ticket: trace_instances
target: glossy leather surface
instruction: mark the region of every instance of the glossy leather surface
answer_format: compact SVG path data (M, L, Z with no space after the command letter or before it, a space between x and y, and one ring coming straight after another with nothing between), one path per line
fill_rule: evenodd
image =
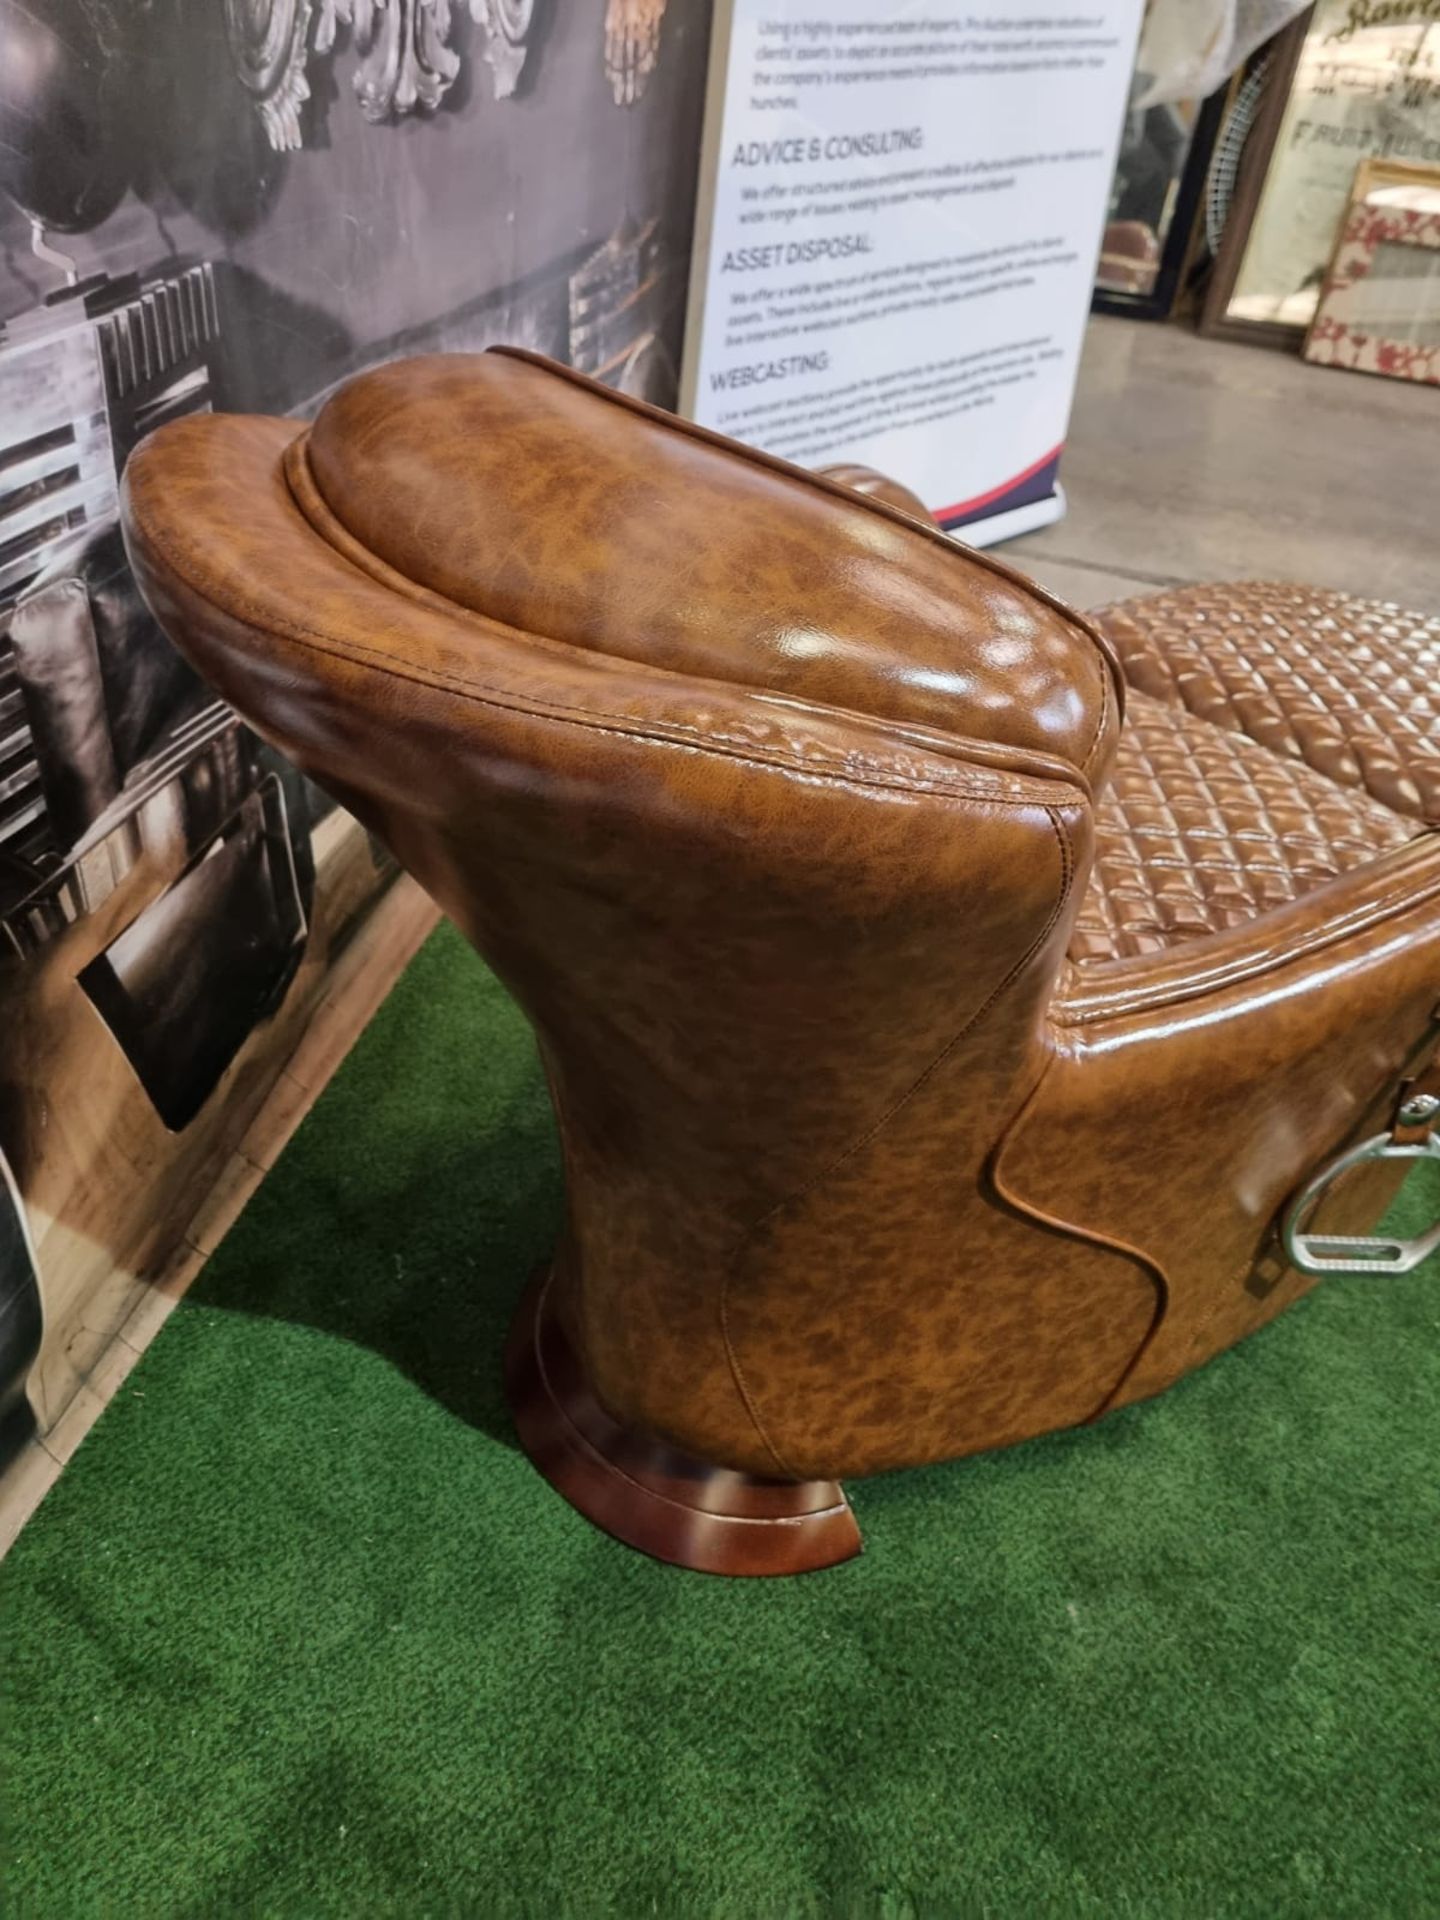
M511 352L417 358L358 376L330 398L298 453L322 506L354 540L406 579L516 629L613 659L1056 754L1087 771L1102 771L1115 737L1114 676L1088 622L1028 588L996 560L959 567L953 546L934 530L714 436L543 363Z
M931 516L921 500L908 488L888 476L860 463L844 462L827 465L817 470L825 479L892 506L929 526L934 524Z
M1070 943L1071 958L1084 962L1141 955L1245 924L1414 837L1418 825L1363 794L1276 755L1244 736L1132 691L1119 752L1096 809L1096 862Z
M162 429L131 458L125 507L132 558L151 606L183 651L255 725L381 835L487 957L534 1024L565 1152L568 1211L551 1287L558 1323L607 1419L692 1457L761 1478L825 1479L975 1451L1084 1419L1163 1384L1283 1307L1304 1283L1271 1268L1275 1212L1318 1162L1383 1111L1434 1035L1440 984L1440 836L1321 772L1299 778L1250 738L1143 699L1114 765L1124 691L1086 623L1000 565L929 532L908 512L733 447L530 359L500 355L389 365L341 390L314 425L202 416Z
M1338 784L1364 791L1396 811L1429 824L1440 824L1440 616L1287 583L1246 582L1176 588L1143 600L1119 603L1094 616L1118 645L1130 684L1158 699L1250 737L1282 759L1310 767Z

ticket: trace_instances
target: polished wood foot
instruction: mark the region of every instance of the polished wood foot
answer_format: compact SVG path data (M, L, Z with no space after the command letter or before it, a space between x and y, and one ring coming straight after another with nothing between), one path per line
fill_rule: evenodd
M767 1480L715 1466L621 1427L600 1406L548 1300L549 1275L542 1271L529 1285L516 1313L506 1351L506 1387L519 1438L530 1460L571 1505L605 1532L654 1558L698 1571L737 1576L783 1575L818 1570L846 1561L861 1552L861 1537L848 1503L838 1483Z

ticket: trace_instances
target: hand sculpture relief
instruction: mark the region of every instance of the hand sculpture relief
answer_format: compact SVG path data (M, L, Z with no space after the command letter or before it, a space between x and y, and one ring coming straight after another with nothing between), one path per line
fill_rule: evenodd
M661 29L668 0L608 0L605 27L604 65L617 104L631 106L641 98L657 62Z

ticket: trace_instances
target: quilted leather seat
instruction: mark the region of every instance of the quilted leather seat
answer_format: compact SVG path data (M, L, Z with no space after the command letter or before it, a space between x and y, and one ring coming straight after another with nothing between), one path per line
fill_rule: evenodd
M1180 588L1111 607L1096 616L1116 646L1131 685L1144 693L1251 739L1286 761L1307 765L1342 786L1362 791L1402 815L1431 826L1440 825L1440 618L1330 591L1268 581Z
M1128 697L1126 725L1109 780L1096 805L1096 861L1070 944L1071 957L1082 963L1160 951L1194 938L1238 927L1275 908L1285 906L1415 836L1416 823L1364 794L1255 744L1249 737L1132 691Z
M1284 1255L1279 1223L1319 1167L1372 1136L1422 1151L1440 991L1440 834L1430 832L1435 715L1402 689L1424 676L1433 630L1386 610L1309 615L1315 597L1265 603L1263 647L1237 589L1084 619L999 561L946 541L898 487L859 472L809 476L524 354L395 362L340 389L313 424L210 415L163 427L131 458L124 502L131 558L155 614L192 661L252 723L380 834L486 956L535 1026L566 1160L567 1229L517 1315L507 1366L520 1437L544 1473L589 1517L635 1546L693 1567L758 1574L829 1565L859 1547L839 1478L957 1456L1083 1421L1161 1389L1293 1302L1312 1281ZM1371 1227L1404 1162L1374 1159L1332 1191L1320 1221L1330 1237ZM1345 637L1358 627L1383 664L1366 680ZM1334 646L1345 670L1316 671L1317 648Z
M1440 619L1351 596L1271 581L1183 587L1101 610L1093 617L1115 644L1131 690L1126 731L1110 784L1097 809L1097 863L1070 952L1079 962L1160 948L1180 939L1228 928L1302 895L1429 827L1440 826Z

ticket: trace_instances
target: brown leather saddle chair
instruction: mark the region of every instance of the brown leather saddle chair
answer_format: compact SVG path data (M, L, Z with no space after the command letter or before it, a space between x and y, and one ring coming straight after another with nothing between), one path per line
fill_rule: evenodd
M1086 620L999 561L948 541L881 481L882 500L745 449L523 353L396 362L350 381L315 420L190 417L156 432L129 463L125 525L141 587L164 629L247 719L382 837L484 955L534 1025L564 1149L568 1226L518 1315L507 1366L520 1437L542 1471L599 1526L660 1557L715 1572L776 1573L834 1564L860 1544L839 1480L1006 1445L1152 1395L1291 1304L1323 1267L1405 1270L1433 1243L1364 1238L1415 1155L1430 1152L1440 974L1438 626L1296 589L1205 589Z

